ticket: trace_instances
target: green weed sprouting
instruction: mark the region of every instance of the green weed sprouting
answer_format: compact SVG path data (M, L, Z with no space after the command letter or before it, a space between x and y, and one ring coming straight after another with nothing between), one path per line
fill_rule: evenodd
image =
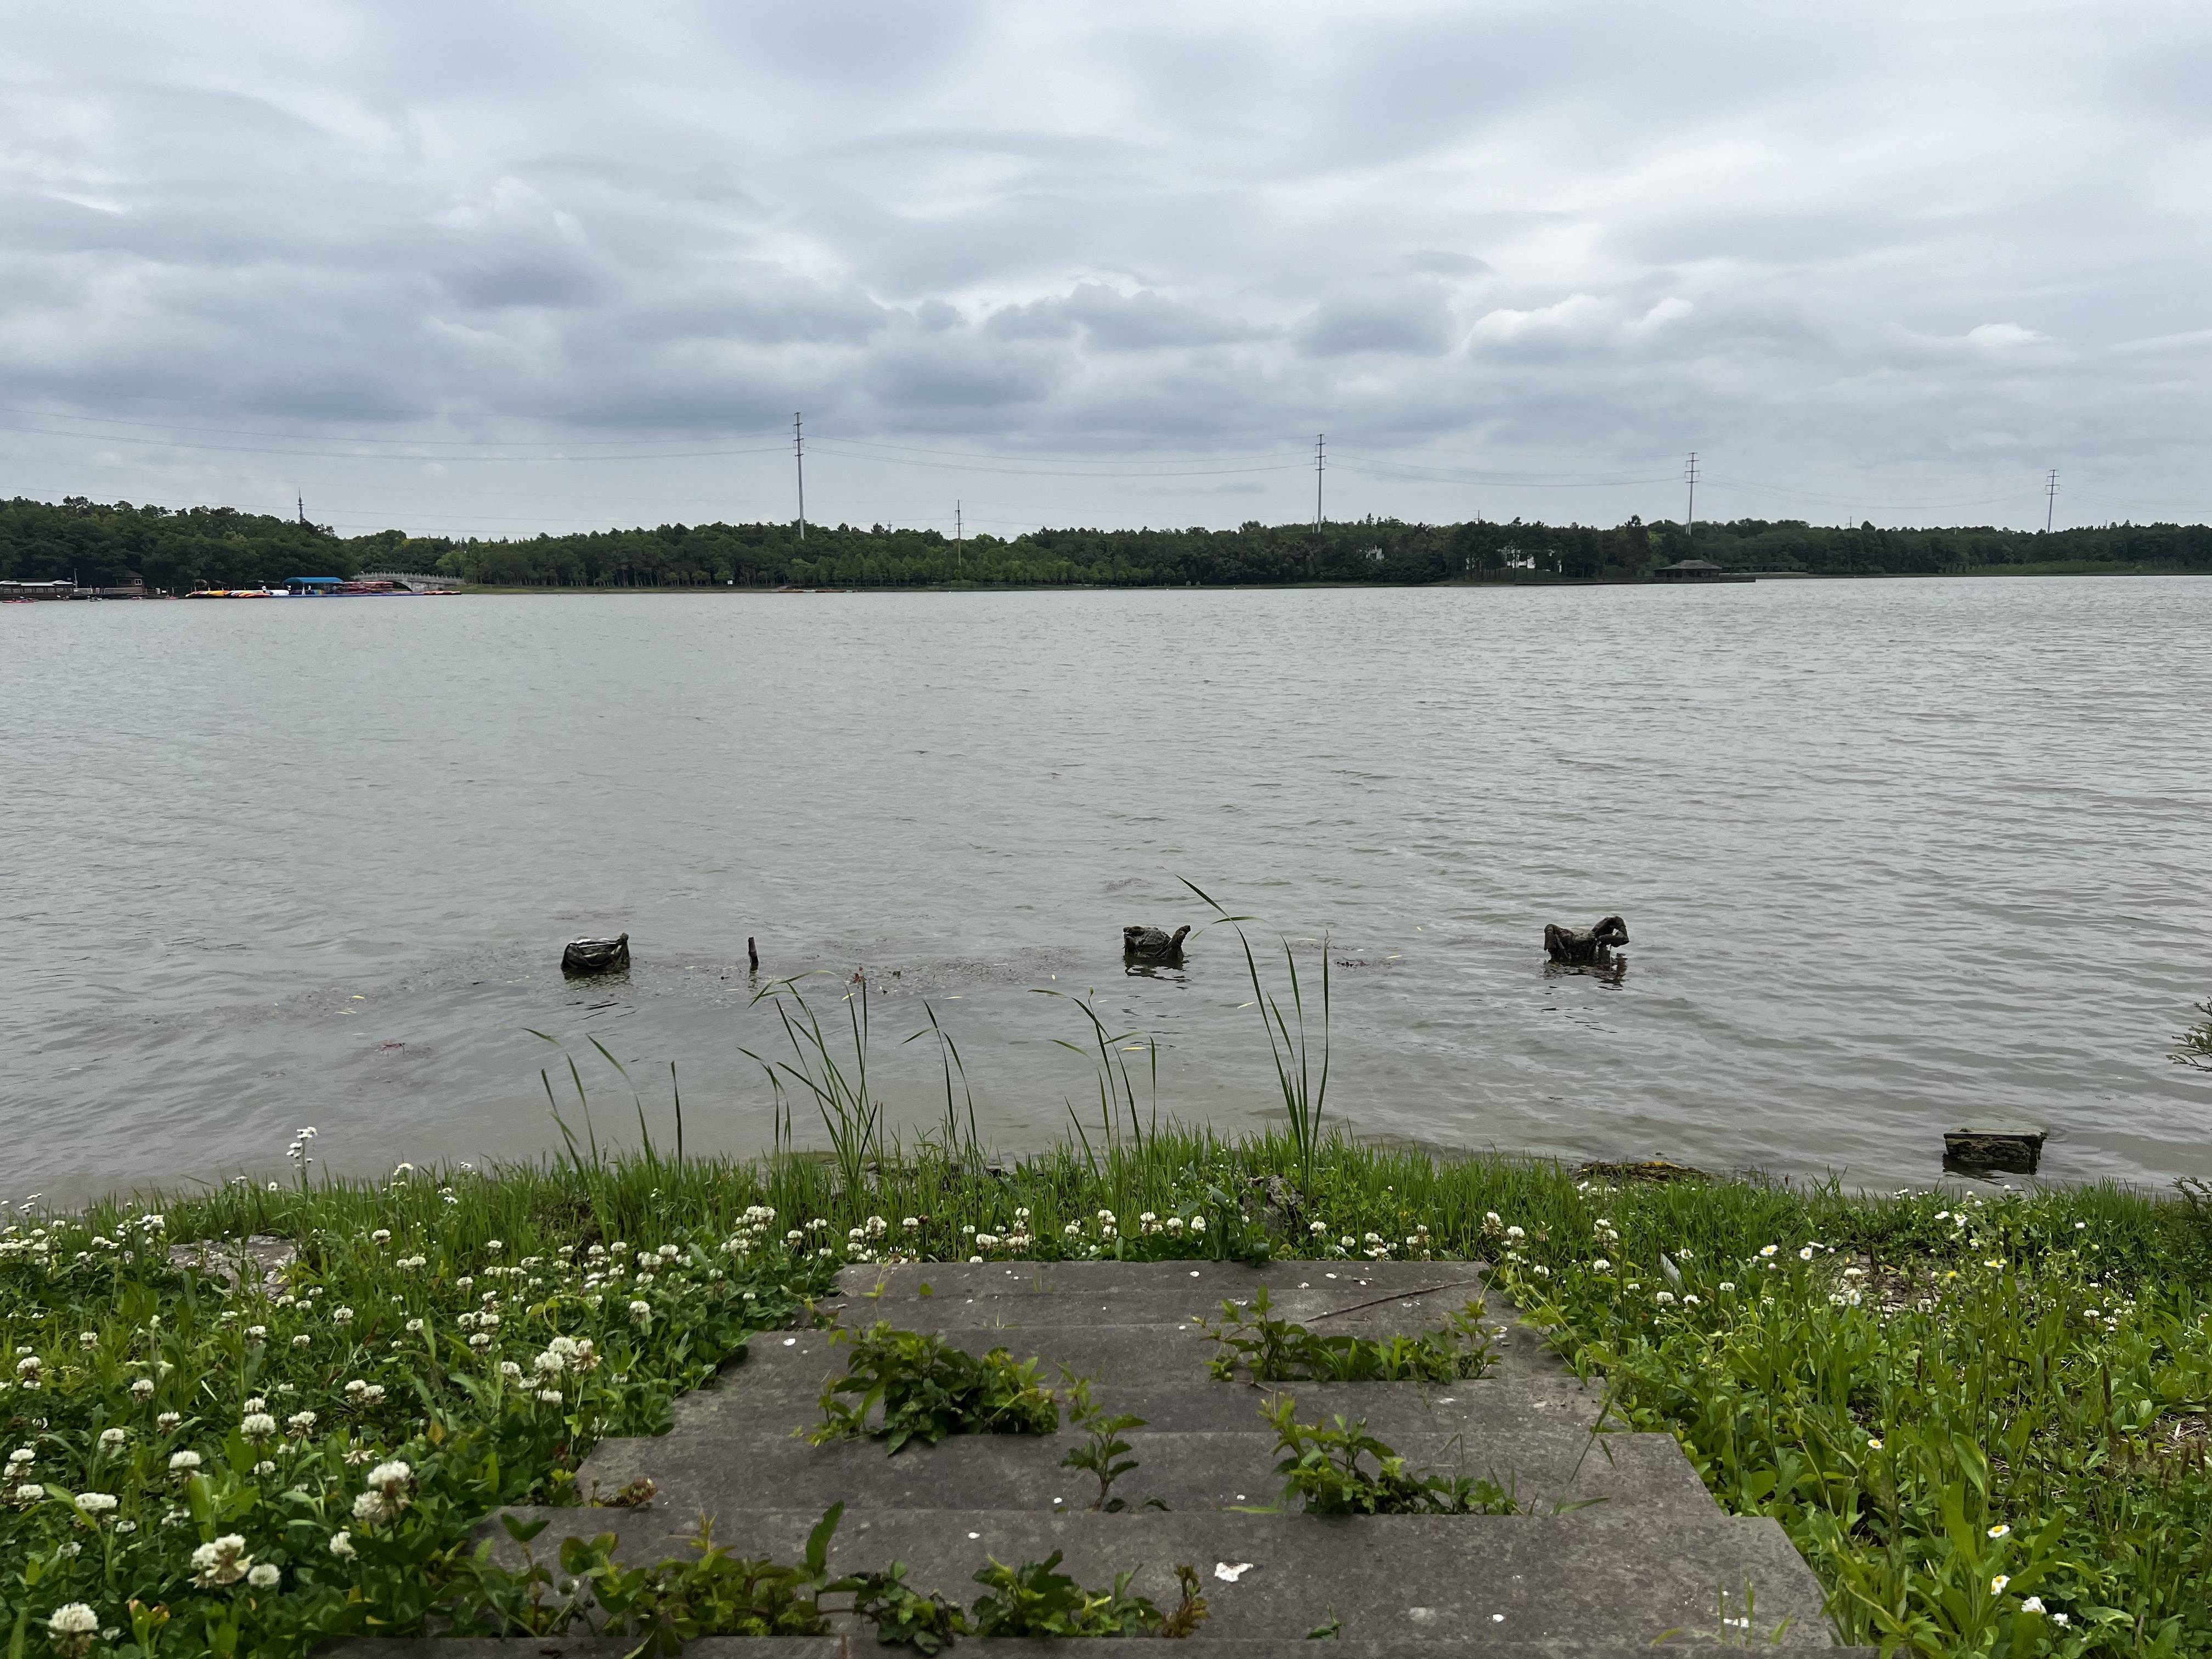
M558 1552L558 1575L528 1548L548 1520L501 1516L502 1526L525 1554L521 1570L502 1569L491 1560L491 1544L480 1546L472 1564L473 1595L462 1598L451 1612L453 1635L552 1637L573 1632L642 1641L632 1654L676 1655L689 1640L707 1637L801 1637L829 1634L832 1628L818 1604L819 1595L856 1589L857 1580L830 1578L826 1551L843 1512L842 1504L828 1511L810 1534L802 1565L735 1557L713 1540L711 1521L702 1518L690 1559L675 1558L647 1566L624 1567L615 1560L616 1534L563 1538Z
M876 1626L879 1641L885 1645L909 1646L926 1656L933 1656L958 1636L970 1633L972 1628L960 1606L936 1592L918 1592L906 1583L907 1564L895 1559L884 1571L860 1576L854 1583L854 1613Z
M1200 1322L1218 1346L1209 1369L1217 1380L1230 1380L1241 1365L1253 1380L1261 1382L1452 1382L1480 1377L1498 1363L1490 1336L1481 1325L1484 1304L1472 1299L1437 1329L1411 1335L1370 1338L1347 1334L1320 1335L1301 1324L1270 1317L1272 1304L1267 1287L1261 1285L1249 1308L1224 1300L1218 1322Z
M1215 912L1217 922L1231 926L1240 939L1254 995L1268 1040L1278 1086L1297 1159L1298 1184L1302 1193L1312 1190L1316 1158L1322 1142L1322 1122L1328 1079L1331 997L1328 941L1322 940L1319 994L1318 1070L1315 1066L1316 1047L1308 1032L1306 1005L1294 954L1287 938L1282 943L1291 1013L1286 1018L1279 998L1263 983L1253 950L1240 925L1251 917L1233 915L1201 890L1184 878L1182 883Z
M1173 1614L1164 1614L1149 1599L1129 1592L1134 1571L1118 1573L1111 1590L1085 1590L1071 1577L1058 1571L1064 1553L1055 1550L1045 1561L1010 1567L994 1559L974 1577L987 1591L972 1607L973 1633L981 1638L1050 1638L1189 1634L1206 1616L1194 1569L1177 1567L1178 1579L1183 1588L1183 1601Z
M852 1347L846 1374L831 1381L820 1398L824 1421L807 1437L817 1446L838 1438L876 1437L886 1441L888 1455L895 1455L911 1440L933 1445L951 1435L972 1433L1052 1434L1060 1425L1056 1395L1038 1381L1038 1360L1016 1362L1006 1348L995 1348L980 1358L957 1347L940 1335L895 1329L888 1322L878 1322L857 1335L841 1330L836 1339Z
M1068 1451L1059 1466L1088 1473L1098 1482L1098 1492L1090 1509L1115 1514L1128 1509L1127 1500L1109 1496L1114 1483L1140 1466L1132 1455L1133 1444L1123 1437L1134 1429L1146 1426L1146 1419L1127 1413L1109 1414L1093 1401L1089 1379L1070 1376L1063 1367L1070 1424L1085 1433L1085 1443ZM1165 1510L1168 1506L1158 1498L1146 1500L1143 1507Z
M1407 1469L1406 1460L1386 1443L1368 1433L1365 1419L1348 1420L1340 1414L1328 1423L1298 1424L1294 1399L1280 1395L1261 1411L1278 1434L1277 1449L1285 1454L1273 1472L1284 1479L1284 1499L1297 1498L1305 1513L1325 1515L1446 1514L1510 1515L1522 1512L1514 1495L1491 1479Z
M781 1103L788 1081L813 1098L830 1143L835 1167L845 1192L857 1196L864 1191L870 1172L884 1164L884 1105L871 1094L867 1076L869 1056L869 992L865 973L857 973L844 998L852 1060L842 1062L799 984L805 975L780 980L761 988L750 1000L773 1003L792 1052L792 1060L769 1061L747 1048L739 1051L762 1066ZM778 1138L788 1144L788 1112L779 1105L779 1116L786 1126Z

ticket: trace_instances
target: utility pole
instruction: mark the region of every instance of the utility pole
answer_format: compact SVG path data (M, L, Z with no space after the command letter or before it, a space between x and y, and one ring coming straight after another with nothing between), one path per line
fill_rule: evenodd
M1317 434L1316 447L1316 501L1315 526L1317 532L1321 530L1323 521L1322 496L1322 475L1325 465L1325 434Z
M794 453L798 492L798 539L803 544L806 523L804 501L803 429L800 413L795 411L793 420L794 441Z
M1694 489L1700 475L1697 452L1691 452L1686 459L1683 474L1687 489L1687 502L1686 518L1686 544L1694 542Z
M2059 489L2059 470L2054 468L2048 470L2045 489L2046 495L2046 518L2045 534L2051 533L2055 514L2055 497Z
M962 576L964 562L964 526L961 501L956 498L956 578Z

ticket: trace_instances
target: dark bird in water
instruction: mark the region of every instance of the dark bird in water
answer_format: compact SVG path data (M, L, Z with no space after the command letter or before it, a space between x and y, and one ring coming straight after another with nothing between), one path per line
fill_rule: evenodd
M580 939L569 942L565 948L562 963L563 973L572 975L589 975L628 969L631 964L627 933L614 939Z
M1157 927L1133 925L1124 927L1124 958L1139 961L1174 963L1182 961L1183 942L1191 930L1188 925L1179 927L1171 936Z
M1623 919L1617 915L1604 917L1592 929L1574 929L1547 923L1543 935L1549 958L1553 963L1580 966L1601 966L1612 962L1612 947L1629 944L1629 935Z

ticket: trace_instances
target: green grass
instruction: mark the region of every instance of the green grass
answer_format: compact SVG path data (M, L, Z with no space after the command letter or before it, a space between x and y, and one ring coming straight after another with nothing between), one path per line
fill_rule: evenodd
M69 1651L46 1622L65 1603L89 1606L115 1655L299 1655L329 1634L410 1631L434 1611L482 1607L468 1541L476 1522L501 1503L586 1501L573 1473L598 1437L650 1432L756 1328L784 1322L848 1260L1490 1256L1577 1368L1605 1377L1627 1422L1674 1431L1725 1507L1778 1517L1828 1586L1841 1633L1919 1654L2212 1654L2212 1216L2188 1194L2166 1201L2116 1188L1864 1198L1830 1187L1718 1182L1607 1190L1548 1164L1257 1138L1233 1142L1163 1124L1134 1143L1069 1146L997 1171L976 1157L889 1148L857 1188L817 1158L589 1160L274 1188L249 1185L26 1221L0 1235L0 1339L13 1356L0 1451L29 1450L0 1493L0 1633L15 1654ZM238 1290L169 1263L173 1243L259 1234L297 1241L300 1258L273 1284ZM269 1586L213 1545L233 1534Z

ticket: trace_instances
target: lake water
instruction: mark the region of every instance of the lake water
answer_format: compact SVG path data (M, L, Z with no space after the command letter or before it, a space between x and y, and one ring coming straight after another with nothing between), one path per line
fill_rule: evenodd
M1330 1110L1356 1131L1450 1146L1682 1160L1892 1185L1936 1176L1943 1129L1991 1121L2049 1127L2046 1177L2156 1182L2212 1172L2212 1084L2164 1058L2211 982L2211 580L1764 582L1723 588L673 595L13 606L0 612L5 995L0 998L0 1198L281 1170L290 1132L312 1123L334 1169L539 1153L555 1141L538 1070L561 1059L532 1027L580 1056L602 1137L635 1139L630 1093L587 1039L623 1060L664 1137L676 1062L692 1148L763 1146L772 1097L754 1061L781 1040L745 975L745 938L758 937L766 977L823 969L812 995L833 1011L854 969L873 986L876 1080L895 1123L927 1124L942 1103L924 1000L962 1046L986 1138L1012 1151L1054 1139L1096 1088L1079 1009L1033 992L1094 993L1101 1018L1160 1043L1159 1111L1237 1129L1266 1121L1274 1085L1240 951L1224 930L1201 938L1180 973L1125 974L1122 925L1204 921L1184 877L1317 961L1323 935L1335 968ZM1540 928L1620 912L1634 937L1620 983L1546 975ZM626 981L563 982L557 957L568 936L624 930L635 955Z

